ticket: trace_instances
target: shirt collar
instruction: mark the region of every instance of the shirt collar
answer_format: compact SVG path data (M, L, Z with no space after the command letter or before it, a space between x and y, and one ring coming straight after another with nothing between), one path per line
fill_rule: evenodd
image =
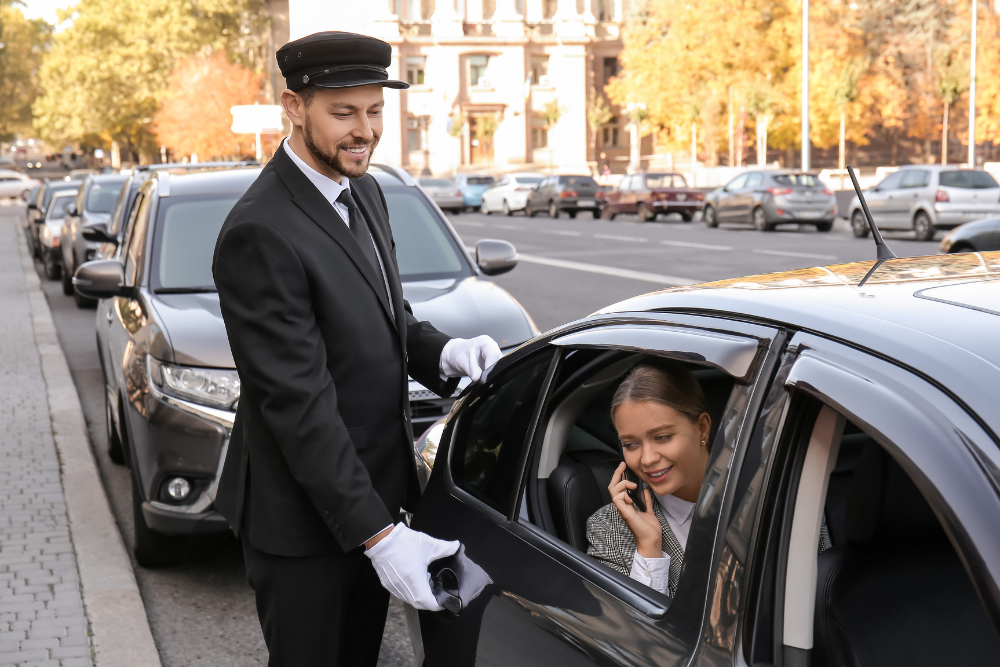
M350 179L345 177L342 185L319 172L310 166L295 153L290 147L287 139L283 141L283 146L286 153L307 178L332 205L338 198L343 191L350 189Z
M672 495L665 495L655 494L664 512L668 514L679 524L683 524L690 520L692 516L695 503L682 500Z

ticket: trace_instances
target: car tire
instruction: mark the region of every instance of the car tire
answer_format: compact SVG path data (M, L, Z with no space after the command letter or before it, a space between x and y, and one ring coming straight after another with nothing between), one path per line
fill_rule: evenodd
M106 408L105 412L106 426L106 432L108 444L108 455L112 462L119 465L125 465L125 458L123 444L115 427L112 415L112 406L108 397L107 389L105 391L105 398Z
M550 218L555 219L560 218L560 212L555 202L550 200L548 208L548 214Z
M919 211L914 218L913 226L916 240L923 241L933 241L935 236L936 230L927 213L923 211Z
M754 228L760 231L772 231L774 227L773 223L768 223L767 220L766 213L762 207L758 206L752 211L752 220Z
M866 238L870 233L870 229L866 219L861 210L855 210L852 215L851 220L852 234L858 238Z
M178 564L186 555L188 544L187 536L169 536L152 530L146 523L142 511L142 502L141 495L134 473L130 475L132 482L132 498L134 533L135 542L133 548L133 552L139 565L148 568L154 568L165 567Z
M95 308L97 304L96 300L82 296L74 290L73 296L76 306L81 309Z
M951 246L948 251L949 254L953 253L976 252L976 250L971 244L965 243L958 243Z
M535 217L538 213L532 208L530 201L526 203L524 211L526 217Z
M692 215L688 214L681 214L682 221L686 223L690 223L692 221L693 217Z
M568 211L568 215L571 219L575 219L577 216L577 211Z
M501 208L501 212L506 216L512 216L512 211L510 208L508 201L504 198Z
M45 252L43 262L45 275L48 280L57 280L61 278L61 267L55 260L51 252Z
M612 221L616 218L616 213L612 212L609 207L606 206L601 212L600 216L603 220Z
M65 296L73 296L75 291L72 282L72 272L68 268L64 266L61 271L61 281L62 291Z
M641 202L637 204L636 214L640 223L645 223L651 220L655 216L651 216L650 213L644 203Z
M480 206L479 212L483 215L489 215L489 211L485 200L484 198Z
M702 214L703 220L707 228L716 228L718 225L718 221L717 214L713 206L706 206Z
M820 222L815 225L817 232L825 233L831 231L833 226L833 222Z

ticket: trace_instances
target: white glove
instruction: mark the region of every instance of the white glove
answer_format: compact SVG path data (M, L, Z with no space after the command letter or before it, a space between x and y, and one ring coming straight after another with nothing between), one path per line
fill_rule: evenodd
M397 598L419 610L440 611L444 608L439 605L432 592L429 564L438 559L452 555L458 551L460 545L459 541L443 541L411 529L399 522L390 533L371 548L364 552L371 560L383 587Z
M452 339L446 343L442 351L440 359L440 371L442 379L467 376L474 382L486 381L484 372L495 364L503 356L496 342L488 336L484 335L470 339Z

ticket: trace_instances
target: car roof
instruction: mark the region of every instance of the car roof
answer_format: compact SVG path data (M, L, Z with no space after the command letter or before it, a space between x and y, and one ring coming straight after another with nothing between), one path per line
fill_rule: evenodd
M1000 433L1000 412L995 409L996 388L1000 381L1000 251L891 259L881 265L861 288L858 284L877 262L869 261L809 268L666 289L633 298L597 311L602 314L642 311L671 311L705 312L786 325L864 348L908 367L952 391Z
M122 174L105 174L91 175L89 178L90 183L123 183L131 177L127 174Z
M3 176L7 177L12 176L16 177L20 179L25 179L29 177L19 172L12 170L0 169L0 176Z
M52 200L59 198L70 197L75 197L78 192L79 192L79 188L73 188L71 189L66 189L58 191L53 193Z
M162 183L170 183L166 188L162 185L158 186L161 197L166 196L174 197L178 196L231 193L242 193L252 184L261 171L261 167L239 167L222 169L207 169L179 174L172 174L165 170L155 172L151 180L156 180Z

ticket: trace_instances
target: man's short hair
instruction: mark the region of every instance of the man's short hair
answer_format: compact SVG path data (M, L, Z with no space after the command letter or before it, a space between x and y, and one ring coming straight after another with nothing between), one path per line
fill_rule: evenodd
M304 104L306 107L310 106L313 98L317 91L317 86L309 86L297 92L303 100Z

